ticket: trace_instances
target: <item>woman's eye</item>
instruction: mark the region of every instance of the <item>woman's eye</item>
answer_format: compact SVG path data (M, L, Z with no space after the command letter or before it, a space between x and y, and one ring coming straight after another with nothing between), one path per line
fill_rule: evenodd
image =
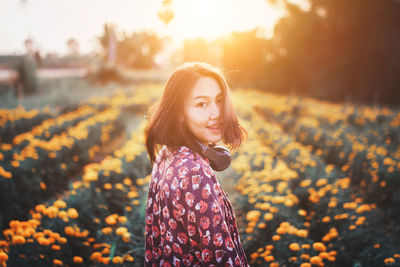
M200 102L196 104L196 107L204 107L208 104L205 102Z

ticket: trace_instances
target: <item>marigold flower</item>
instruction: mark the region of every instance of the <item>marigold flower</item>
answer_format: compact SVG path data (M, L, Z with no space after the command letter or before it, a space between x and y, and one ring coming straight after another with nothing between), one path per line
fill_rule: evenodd
M384 261L386 265L392 264L396 261L392 258L386 258Z
M307 212L303 209L299 209L298 214L301 216L306 216L307 214Z
M273 219L274 215L271 213L267 213L264 215L264 219L267 221L269 221Z
M254 222L258 221L258 219L261 213L259 210L251 210L253 211L249 211L246 216L246 219L249 221L256 221Z
M78 256L74 256L73 258L73 262L75 263L79 263L78 264L83 262L83 261L82 257Z
M258 224L258 228L263 229L267 227L265 226L267 226L265 222L260 223Z
M116 214L112 214L114 215L110 215L105 218L105 222L110 225L115 225L117 222L116 218Z
M120 183L116 183L115 186L115 188L122 191L123 189L124 191L124 185Z
M65 202L66 201L60 200L56 200L53 205L58 208L66 208L67 206Z
M50 218L56 218L58 214L58 208L54 206L49 206L51 207L47 208L47 216Z
M256 260L257 259L259 255L258 252L254 252L250 255L250 259L252 260Z
M97 260L97 261L101 260L102 256L101 252L93 252L90 257L90 260L95 260L93 261Z
M134 257L130 256L132 255L127 254L126 256L125 254L123 258L125 261L132 262L134 261Z
M58 250L57 251L61 250L61 247L58 245L54 244L50 247L54 250Z
M109 265L110 261L110 258L108 257L104 257L102 258L101 258L97 261L101 262L106 265Z
M58 237L58 242L62 244L66 244L67 240L65 237L60 237L59 239Z
M301 254L300 258L306 260L307 260L311 257L307 254Z
M8 260L8 256L2 249L0 252L0 263L4 262Z
M284 228L282 227L278 227L280 228L277 228L276 233L280 235L286 234L287 232L288 231Z
M103 234L110 234L112 232L112 228L110 227L104 227L102 230Z
M293 251L299 251L300 249L300 247L298 243L292 243L289 245L289 249Z
M73 236L75 233L75 231L73 227L71 226L66 226L64 229L65 234L71 236Z
M125 233L127 232L127 228L125 227L119 227L116 229L116 233L117 235L121 235L121 236Z
M275 260L274 256L270 255L268 255L264 257L264 259L266 262L270 262Z
M14 235L12 238L12 244L16 245L20 245L25 244L26 241L24 237L19 235Z
M118 219L119 222L123 224L127 222L127 218L124 216L119 216Z
M55 265L63 265L63 262L61 260L55 259L53 261L54 266Z
M309 261L310 261L311 264L320 265L322 265L323 264L322 259L318 256L315 256L311 257Z
M112 261L114 264L122 264L123 262L123 258L119 256L115 256Z
M321 242L316 242L314 243L313 244L313 248L318 251L322 251L325 252L326 250L326 246Z
M128 198L133 198L138 197L138 193L135 191L132 191L128 192L128 196L127 194Z
M307 237L308 235L308 231L303 229L299 229L298 231L297 229L297 236L302 237Z
M76 209L74 208L69 208L67 211L68 217L72 219L75 219L79 217L79 215Z
M272 235L272 240L275 241L279 241L281 239L280 235L274 235L273 237Z
M37 240L39 244L43 246L47 246L50 245L50 240L46 238L43 236L39 236Z
M104 189L108 190L112 189L112 184L110 183L105 183L103 186Z

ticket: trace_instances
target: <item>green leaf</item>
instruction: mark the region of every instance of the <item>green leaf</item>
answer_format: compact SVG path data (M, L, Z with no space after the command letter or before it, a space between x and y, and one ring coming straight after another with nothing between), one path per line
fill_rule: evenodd
M112 261L115 253L117 240L116 239L113 243L113 244L110 251L110 261Z

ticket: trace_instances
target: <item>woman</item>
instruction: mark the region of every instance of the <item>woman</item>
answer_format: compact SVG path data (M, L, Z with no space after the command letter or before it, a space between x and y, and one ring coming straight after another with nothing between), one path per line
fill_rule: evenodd
M196 62L182 64L176 69L167 82L160 102L153 113L146 129L146 146L153 166L146 211L145 246L145 266L249 266L238 233L234 212L231 204L219 183L212 168L219 171L225 169L230 163L229 150L215 144L222 141L233 149L238 147L244 139L246 132L239 124L229 98L229 88L223 75L215 68L208 64Z

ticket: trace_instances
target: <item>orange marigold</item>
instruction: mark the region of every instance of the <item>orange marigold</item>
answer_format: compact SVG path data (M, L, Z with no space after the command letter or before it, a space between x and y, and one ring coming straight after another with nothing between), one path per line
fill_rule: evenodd
M93 252L90 257L91 260L95 260L100 261L102 257L102 254L99 252Z
M289 249L293 251L299 251L300 249L300 247L298 243L292 243L289 245Z
M119 256L115 256L112 261L114 264L122 264L123 262L123 261L122 257Z
M3 262L7 261L8 260L8 256L4 251L0 251L0 263Z
M73 227L71 226L66 226L64 229L64 231L66 235L70 235L71 236L75 234L75 231Z
M326 246L321 242L317 242L313 243L313 248L318 251L325 252L326 250Z
M384 261L386 265L389 265L390 263L390 265L394 263L396 261L392 258L386 258Z
M73 262L76 263L82 263L83 261L82 257L78 256L74 256L73 258Z
M323 264L322 259L318 256L315 256L311 257L309 261L311 261L309 262L316 265L320 265Z
M118 219L119 222L123 224L127 222L127 218L124 216L119 216Z
M266 262L270 262L275 260L274 256L270 255L266 255L264 258L264 259Z
M273 241L279 241L281 237L279 236L281 235L274 235L272 238Z
M76 209L74 208L69 208L67 211L68 217L72 219L75 219L79 217L79 215Z
M117 235L121 235L121 236L125 233L127 232L127 228L125 227L119 227L116 229L116 233Z
M26 241L24 237L19 235L16 235L12 237L12 244L16 245L20 245L25 244Z
M117 222L116 217L115 215L117 214L112 214L114 215L110 215L105 218L106 223L110 225L115 225Z
M58 208L66 208L67 206L65 202L66 201L60 200L56 200L58 201L55 201L53 205L57 207Z
M53 261L54 266L55 265L63 265L63 262L61 260L55 259Z
M66 244L67 240L65 237L61 237L57 239L59 243L64 244Z
M307 237L308 235L308 231L303 229L299 229L298 231L297 229L297 236L302 237Z

